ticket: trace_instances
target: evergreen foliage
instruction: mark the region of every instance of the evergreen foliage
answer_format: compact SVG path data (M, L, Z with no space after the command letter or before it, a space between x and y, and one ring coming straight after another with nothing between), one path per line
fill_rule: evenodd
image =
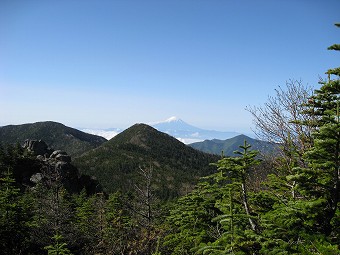
M206 181L200 182L197 187L197 188L187 195L180 198L172 207L170 214L167 218L169 233L165 238L163 245L166 247L170 254L192 254L197 251L200 245L214 240L215 237L220 235L220 226L218 222L212 222L211 220L221 213L220 209L216 207L216 201L220 199L223 195L223 189L216 183L211 182L210 178L207 178Z
M221 209L222 214L212 220L215 221L219 221L224 230L223 234L213 242L207 245L200 250L204 254L251 254L258 251L260 246L256 239L256 235L259 231L259 226L257 221L257 217L252 210L250 204L246 181L252 166L259 164L260 160L256 159L258 152L249 150L251 146L244 140L244 144L240 146L240 151L235 151L236 157L229 157L223 158L216 163L217 168L219 172L214 178L216 182L224 182L225 190L223 199L216 202L217 206Z
M66 243L62 242L63 237L61 235L57 234L55 234L52 238L54 242L53 245L51 245L44 247L48 252L48 255L72 255L72 254L68 248Z
M33 216L30 210L31 197L28 195L20 193L20 189L16 185L14 178L12 176L10 169L7 170L0 179L0 248L2 254L20 254L28 251L26 250L29 245L29 237L31 229L33 226Z

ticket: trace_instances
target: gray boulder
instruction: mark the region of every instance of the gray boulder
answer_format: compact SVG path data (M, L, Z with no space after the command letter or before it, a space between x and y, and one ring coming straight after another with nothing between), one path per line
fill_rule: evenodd
M50 156L51 159L56 159L54 160L70 163L71 161L71 156L69 156L66 152L59 150L57 150L53 152Z
M44 141L40 140L31 140L27 139L24 143L23 148L25 148L29 151L33 153L35 155L49 156L51 154L51 150L49 149L47 144Z
M39 183L42 179L43 178L42 173L36 173L32 175L30 179L31 182L35 184Z

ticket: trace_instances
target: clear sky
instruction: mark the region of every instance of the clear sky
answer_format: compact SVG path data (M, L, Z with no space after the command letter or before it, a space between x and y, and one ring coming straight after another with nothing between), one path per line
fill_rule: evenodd
M327 47L340 41L340 30L333 25L340 20L340 0L134 0L53 0L0 0L0 125L29 123L38 121L53 120L72 127L85 128L124 128L139 122L149 123L177 116L196 127L226 131L248 132L252 124L252 117L244 107L263 104L279 85L283 87L288 79L297 79L318 89L319 76L324 77L327 69L339 66L340 55L335 51L327 51Z

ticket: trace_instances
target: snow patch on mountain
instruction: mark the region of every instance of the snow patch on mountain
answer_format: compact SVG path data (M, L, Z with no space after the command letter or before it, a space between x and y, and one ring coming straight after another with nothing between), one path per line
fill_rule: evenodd
M176 116L173 116L167 119L162 121L152 122L148 123L148 125L152 126L160 124L168 123L179 122L184 122L181 119Z
M167 122L170 123L168 122L182 121L182 120L175 116L171 117L164 121Z

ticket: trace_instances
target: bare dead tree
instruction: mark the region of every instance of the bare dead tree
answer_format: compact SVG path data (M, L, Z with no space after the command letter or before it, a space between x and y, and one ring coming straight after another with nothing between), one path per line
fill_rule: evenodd
M306 164L301 155L313 145L312 132L314 131L312 127L308 125L303 125L302 123L312 122L314 118L312 114L307 114L307 105L308 101L312 95L313 91L312 87L303 84L302 81L294 80L288 80L285 88L280 87L275 90L275 96L269 96L267 102L262 106L250 106L245 109L252 114L255 127L254 132L259 139L280 145L281 151L280 149L281 155L284 161L279 161L287 166L284 168L290 171L294 165L305 166ZM294 189L295 183L286 183L291 188L293 197L295 197Z
M143 181L142 185L139 185L135 184L134 186L137 193L140 206L138 212L138 214L143 217L142 218L141 224L145 226L148 230L150 228L153 217L152 210L152 205L154 198L151 185L153 171L152 167L146 168L139 167L139 174L143 177Z
M279 87L279 88L275 90L276 94L275 96L269 96L267 102L262 106L247 107L246 110L252 114L255 127L254 132L259 139L281 145L284 153L292 150L292 146L300 156L311 146L312 142L311 134L313 131L311 127L302 124L312 120L313 116L304 113L307 108L306 104L311 96L313 89L309 86L303 85L301 81L289 80L286 84L286 88Z
M138 224L141 228L142 240L141 244L145 247L138 252L141 254L151 254L153 250L157 244L157 231L154 224L155 219L158 217L159 211L156 207L157 199L152 185L154 181L153 172L153 166L145 167L139 166L138 172L140 176L140 180L134 184L134 188L136 196L134 204L131 208L138 222Z

